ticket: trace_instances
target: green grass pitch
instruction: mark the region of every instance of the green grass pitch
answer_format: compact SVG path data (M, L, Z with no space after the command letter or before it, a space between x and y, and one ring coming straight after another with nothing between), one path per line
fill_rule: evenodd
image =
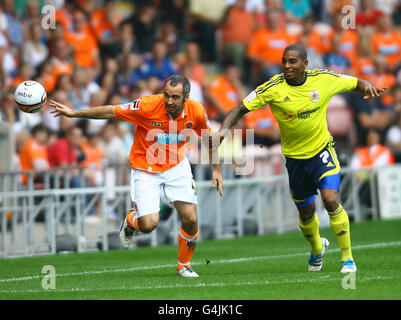
M177 245L168 245L155 248L146 247L130 250L120 250L77 254L55 255L0 260L0 299L145 299L149 300L190 299L226 299L230 300L289 299L401 299L401 220L390 221L369 221L351 225L353 253L358 268L353 289L343 289L342 285L344 276L340 272L340 252L335 238L330 229L321 229L321 235L329 238L330 246L323 259L323 269L319 272L307 272L307 263L310 250L309 245L303 238L301 232L295 232L279 235L247 236L240 238L199 242L193 260L193 267L201 277L194 279L186 279L178 278L175 272ZM42 288L43 274L41 274L43 265L53 265L56 271L56 290L46 290ZM347 284L351 285L350 279Z

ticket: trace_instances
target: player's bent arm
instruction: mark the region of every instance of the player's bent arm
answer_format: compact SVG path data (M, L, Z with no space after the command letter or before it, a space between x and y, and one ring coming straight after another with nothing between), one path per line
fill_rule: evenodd
M72 118L77 118L98 119L111 119L115 118L114 110L114 106L110 105L94 107L84 110L74 110L69 107L58 102L53 100L51 100L49 105L55 109L50 113L53 113L55 117L61 116L61 115Z
M246 108L242 101L241 102L227 113L227 114L219 131L220 135L220 143L222 142L224 138L228 133L238 122L244 115L250 111L250 110Z

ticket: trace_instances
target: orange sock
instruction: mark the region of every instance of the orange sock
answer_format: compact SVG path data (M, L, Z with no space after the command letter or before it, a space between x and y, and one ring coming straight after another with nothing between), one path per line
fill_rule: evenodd
M127 214L126 220L127 218L127 225L132 229L137 229L135 230L140 231L138 220L140 218L136 217L136 211L137 210L133 209Z
M190 261L192 257L195 250L196 245L197 237L199 233L199 229L194 235L191 235L185 232L181 225L180 231L178 237L178 242L179 248L177 258L178 256L178 261L177 270L190 265Z

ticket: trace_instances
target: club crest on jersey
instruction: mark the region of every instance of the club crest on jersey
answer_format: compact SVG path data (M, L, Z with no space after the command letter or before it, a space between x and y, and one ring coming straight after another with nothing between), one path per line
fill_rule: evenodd
M192 127L193 126L193 122L191 121L186 121L188 122L184 122L186 123L184 124L188 129Z
M311 101L315 103L319 101L320 97L319 92L320 91L317 90L309 92L310 97Z
M140 108L141 99L137 99L137 100L131 102L130 105L130 110L132 111L137 110L141 109Z

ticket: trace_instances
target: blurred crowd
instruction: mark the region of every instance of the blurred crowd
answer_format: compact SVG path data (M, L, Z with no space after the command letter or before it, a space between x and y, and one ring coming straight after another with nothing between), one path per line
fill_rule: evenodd
M0 120L12 124L16 139L16 169L39 169L74 164L96 169L105 161L120 163L127 161L136 126L120 121L93 120L79 120L53 116L47 106L37 114L24 114L16 108L13 98L15 87L23 80L33 79L43 84L50 98L79 110L100 105L113 105L126 103L145 95L161 93L164 79L178 72L191 80L191 98L205 105L212 125L217 128L225 113L237 104L255 87L281 71L281 56L284 48L293 43L300 43L308 49L309 68L326 68L365 79L380 87L388 87L387 95L373 101L363 100L360 94L346 94L333 98L328 111L329 127L344 152L343 163L363 167L367 161L357 164L355 152L366 146L369 151L359 157L379 157L371 147L370 131L375 131L379 137L374 143L389 149L392 155L387 162L401 161L401 1L397 0L141 0L126 1L72 0L1 0L0 12ZM247 115L238 126L255 130L255 145L266 151L278 145L280 138L277 122L267 106ZM52 26L51 11L42 10L48 4L55 8L55 20ZM98 174L87 177L93 186L100 183Z

